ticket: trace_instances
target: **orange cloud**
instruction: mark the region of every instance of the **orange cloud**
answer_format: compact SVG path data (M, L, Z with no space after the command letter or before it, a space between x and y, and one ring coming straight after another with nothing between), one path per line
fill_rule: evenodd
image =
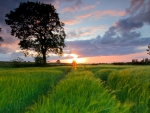
M104 11L96 11L92 13L85 14L76 16L72 19L68 20L63 20L64 23L68 25L74 25L79 23L82 22L83 19L90 18L98 19L102 17L103 16L107 15L112 16L124 16L126 14L125 11L120 11L110 10L106 10Z
M82 6L82 7L81 9L81 5L77 5L75 6L74 4L73 6L69 6L62 9L61 12L64 13L68 12L66 13L70 12L70 13L80 10L88 10L92 9L96 7L96 5L90 5Z
M86 14L78 16L74 17L77 19L84 19L89 17L93 15L91 14Z
M57 1L55 3L54 1L54 6L57 10L59 8L60 2L61 1Z
M80 23L80 21L73 19L71 20L62 20L62 22L68 25L74 25Z
M101 17L106 15L113 16L125 16L126 12L124 11L108 10L104 10L106 11L95 11L93 14L93 18L97 19L101 18Z
M73 38L82 37L89 36L93 34L98 31L103 31L108 27L106 26L100 26L98 27L94 26L92 27L83 27L76 30L72 30L67 33L67 37L69 38Z
M63 20L61 21L68 25L74 25L79 23L83 21L81 20L89 17L93 14L83 14L85 15L81 15L74 17L74 19L67 20Z
M11 50L15 51L19 48L18 43L18 41L14 42L10 44L5 43L1 43L1 48L7 48Z

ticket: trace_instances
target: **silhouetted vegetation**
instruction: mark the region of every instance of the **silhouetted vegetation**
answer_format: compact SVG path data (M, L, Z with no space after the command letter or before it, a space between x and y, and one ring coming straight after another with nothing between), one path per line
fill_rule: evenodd
M28 67L35 67L35 63L31 62L27 62L22 59L23 58L18 57L17 58L12 60L9 62L2 62L6 64L2 66L0 66L1 67L11 67L15 68Z
M147 58L144 59L140 61L139 61L136 59L132 59L132 62L115 62L111 64L118 65L149 65L150 64L150 60Z
M24 3L20 3L19 7L14 10L15 11L10 11L10 13L6 14L6 18L8 19L5 19L7 25L10 25L11 29L11 35L15 36L16 37L20 40L19 44L21 49L22 49L25 56L33 55L33 52L30 55L31 51L34 51L36 52L38 56L42 56L43 60L43 63L46 64L46 59L47 55L52 53L57 54L61 56L63 53L63 48L65 47L64 40L66 36L63 26L64 26L64 23L60 22L59 19L58 12L57 14L56 10L53 5L49 4L46 4L38 2L29 2L29 1Z
M72 66L72 64L70 63L47 63L46 65L40 64L36 64L35 62L23 61L25 62L20 62L6 61L0 61L0 68L17 68L32 67L47 67L62 66Z
M37 66L41 66L43 63L43 58L39 56L38 56L34 58L35 63Z
M146 53L150 55L150 45L149 43L147 51L149 53Z
M4 41L3 40L2 36L1 38L0 36L0 42ZM0 31L1 33L1 29L0 27Z
M56 63L61 63L60 60L57 60Z

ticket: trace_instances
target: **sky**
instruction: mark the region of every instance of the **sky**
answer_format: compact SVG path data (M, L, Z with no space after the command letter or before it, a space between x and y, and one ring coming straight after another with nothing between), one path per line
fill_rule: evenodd
M46 59L52 63L59 59L62 62L72 62L73 57L76 57L78 63L102 63L125 62L130 62L134 59L142 60L144 58L148 58L150 57L147 53L146 49L150 42L150 0L39 0L41 2L54 5L58 14L61 22L65 23L65 31L66 35L65 42L66 46L64 49L64 56L60 57L56 55L51 55ZM2 29L0 35L5 41L1 43L0 50L0 61L10 61L18 57L22 58L25 61L34 61L34 57L24 57L24 54L20 52L20 49L18 45L19 40L17 38L10 35L11 28L5 23L5 15L19 6L20 2L26 2L27 0L0 0L0 26ZM29 0L34 2L37 0Z

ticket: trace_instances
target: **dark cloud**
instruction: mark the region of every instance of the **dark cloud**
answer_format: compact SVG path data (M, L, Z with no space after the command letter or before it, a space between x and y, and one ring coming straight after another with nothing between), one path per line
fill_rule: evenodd
M82 49L83 46L86 48L90 47L88 46L90 43L90 41L88 40L78 40L76 41L68 41L66 42L66 46L69 47L71 46L71 48L75 48Z
M144 50L138 48L142 46L147 46L150 41L150 37L142 37L140 32L138 32L135 30L142 28L146 23L150 23L150 19L148 19L150 15L149 7L150 3L150 0L149 3L145 9L142 8L145 6L146 0L145 1L141 0L137 1L137 3L134 2L136 2L135 0L131 0L131 5L128 9L128 11L133 12L131 13L134 15L128 15L128 17L120 19L112 26L108 29L102 37L101 36L97 36L95 39L91 40L91 44L89 44L87 43L89 49L80 49L80 54L89 56L94 55L92 56L99 55L123 55L133 53L141 52ZM137 14L134 14L132 13L136 13ZM139 10L138 11L138 12L135 11Z
M122 19L121 19L117 22L116 23L116 29L122 31L120 32L125 32L139 28L140 28L144 25L143 21L136 21L135 18L129 17L128 18Z
M84 40L80 41L68 42L69 49L70 48L74 48L74 51L77 51L80 56L81 54L81 57L105 55L122 55L134 53L143 52L143 49L138 49L141 47L146 46L148 45L150 41L150 37L142 37L141 33L138 31L137 32L137 28L139 30L146 24L150 24L150 0L148 1L148 4L146 4L147 2L146 0L140 0L136 2L135 0L131 0L131 6L126 10L132 14L130 16L130 14L123 18L118 20L115 24L108 29L103 36L98 36L94 39L90 40ZM76 35L76 34L72 32L72 35Z
M74 53L79 54L81 58L82 57L92 56L115 55L124 55L134 53L143 52L143 49L139 49L140 47L147 46L150 41L150 37L142 37L140 32L137 32L137 29L139 29L143 27L146 23L150 23L150 5L150 1L148 2L149 4L145 5L146 4L146 0L131 0L131 4L127 11L130 14L123 18L118 20L115 24L108 29L102 37L101 36L97 36L95 39L87 40L73 41L67 42L67 47L70 48L71 52ZM71 32L69 33L73 36L74 36L78 35L74 32Z
M150 0L131 0L131 4L129 8L126 9L126 11L128 14L132 14L129 16L132 16L134 22L135 21L142 22L150 24L150 18L149 20L150 16Z
M81 57L94 55L96 54L93 54L96 49L95 50L96 46L95 46L90 42L93 40L80 40L78 41L70 41L66 42L66 47L68 47L70 49L71 53L76 54L80 55L78 56Z
M117 36L115 35L117 35L116 32L116 27L112 26L113 27L110 27L108 31L106 31L104 35L101 39L101 43L106 44L112 43L116 42L119 37Z
M137 48L147 45L149 41L150 43L150 37L145 38L141 38L139 37L140 35L138 32L137 34L133 32L128 34L125 34L121 37L117 38L119 39L113 39L116 41L111 42L111 41L107 43L105 42L104 44L103 39L104 37L97 36L95 39L88 40L72 41L68 41L66 44L68 48L70 48L71 53L78 54L80 58L81 57L85 57L96 56L119 55L133 54L134 53L143 52L143 50ZM125 35L128 36L130 34L130 36L125 38L128 38L133 36L137 36L139 38L133 38L123 41L122 41L125 36Z
M141 8L144 3L145 0L131 0L130 3L130 7L126 9L126 12L132 14L136 12Z

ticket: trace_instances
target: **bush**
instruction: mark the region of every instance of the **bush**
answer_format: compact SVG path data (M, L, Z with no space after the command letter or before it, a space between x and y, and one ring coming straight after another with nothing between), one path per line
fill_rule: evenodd
M16 59L12 60L12 63L13 67L22 67L22 65L24 61L22 58L18 57Z
M43 63L44 65L43 58L39 56L38 56L34 58L35 64L38 66L42 65Z

